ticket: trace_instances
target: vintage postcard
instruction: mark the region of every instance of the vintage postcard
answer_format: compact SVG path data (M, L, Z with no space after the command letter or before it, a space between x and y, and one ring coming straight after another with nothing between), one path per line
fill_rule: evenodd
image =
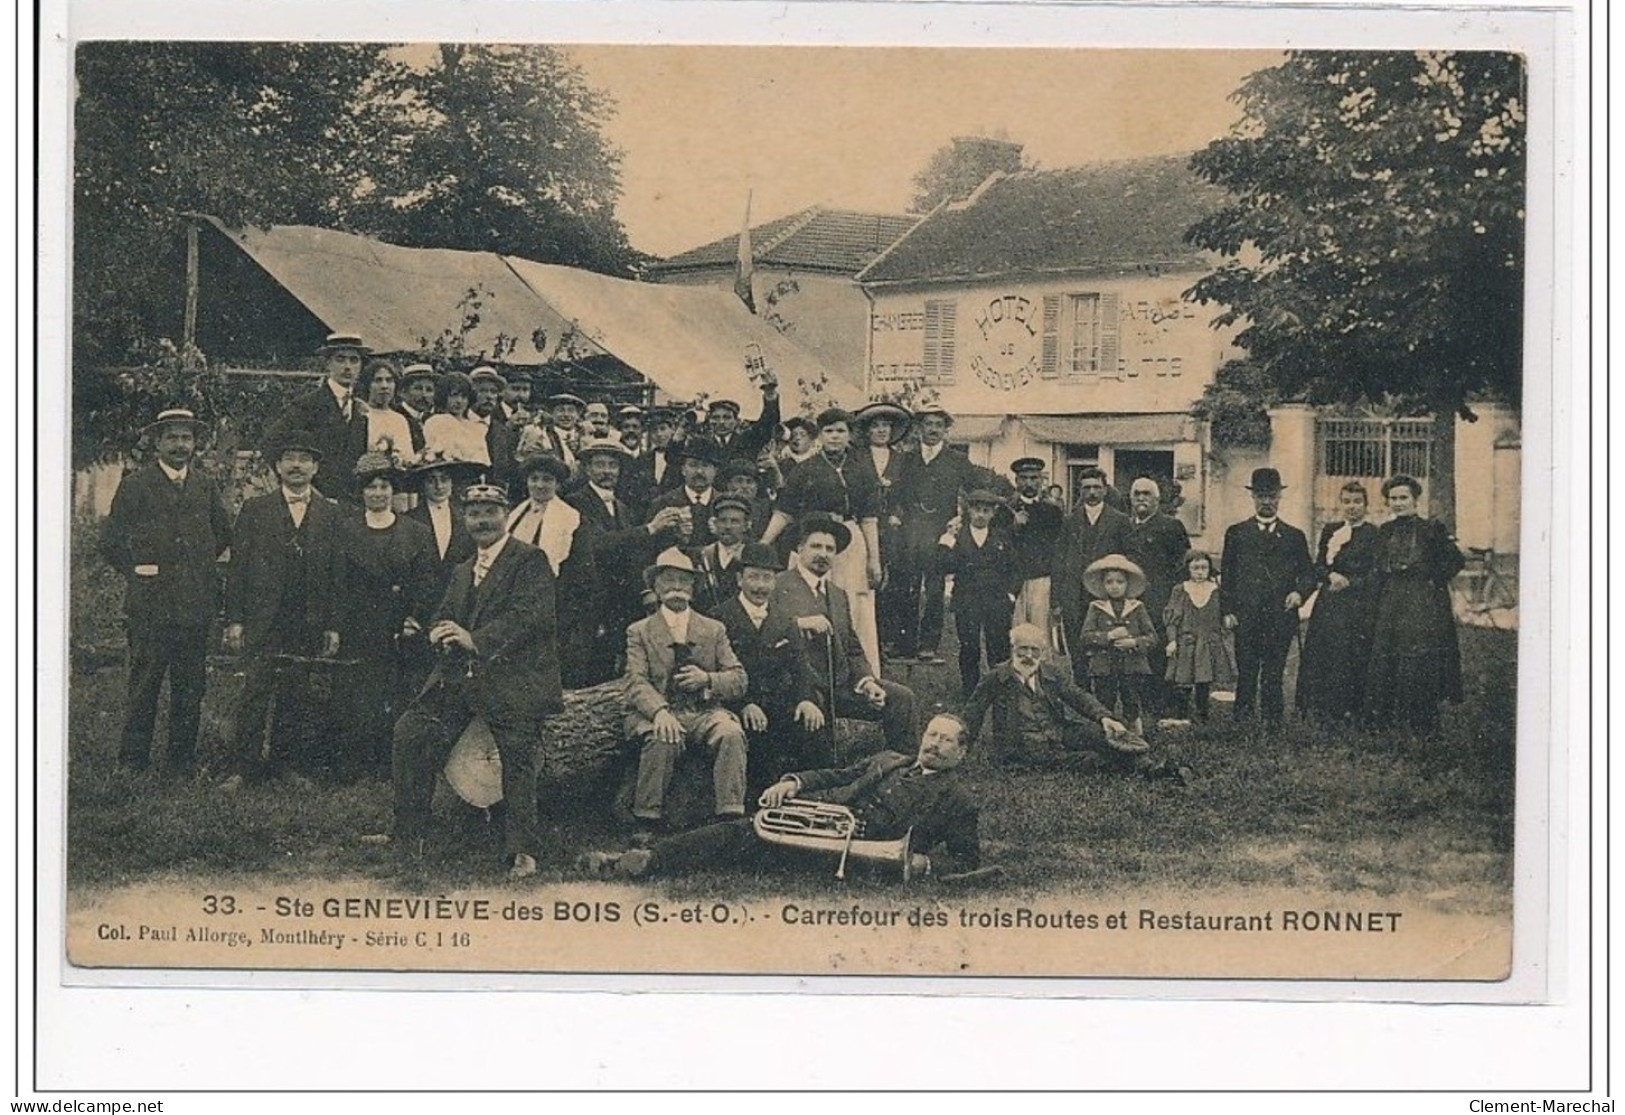
M1516 975L1514 949L1544 949L1545 878L1514 872L1517 855L1545 862L1544 773L1551 751L1550 594L1519 574L1533 537L1548 545L1552 381L1552 304L1530 267L1551 268L1550 75L1515 50L1254 50L96 40L73 49L72 467L64 942L71 981L127 970L1166 978L1446 983L1472 998Z

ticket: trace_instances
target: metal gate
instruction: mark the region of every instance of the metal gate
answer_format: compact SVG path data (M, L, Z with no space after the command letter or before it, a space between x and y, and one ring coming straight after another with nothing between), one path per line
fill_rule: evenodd
M1380 489L1384 480L1399 473L1412 476L1422 484L1419 513L1428 514L1434 429L1433 418L1345 418L1323 417L1316 420L1316 458L1314 504L1315 532L1325 523L1339 518L1339 490L1351 479L1365 486L1373 517L1384 517Z

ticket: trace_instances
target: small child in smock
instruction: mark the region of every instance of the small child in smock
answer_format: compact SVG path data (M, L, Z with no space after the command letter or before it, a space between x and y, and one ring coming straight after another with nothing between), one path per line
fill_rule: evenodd
M1232 639L1223 625L1218 583L1213 578L1213 559L1203 550L1190 550L1183 561L1187 579L1174 588L1164 611L1167 666L1164 680L1183 689L1189 711L1194 720L1206 721L1212 688L1233 689L1237 678Z
M1123 722L1130 723L1135 734L1143 734L1143 691L1151 672L1148 652L1157 640L1157 632L1147 609L1139 599L1146 589L1147 579L1138 566L1123 555L1110 554L1091 564L1083 574L1084 587L1095 597L1086 608L1080 642L1088 654L1088 669L1094 694L1107 709L1119 710Z

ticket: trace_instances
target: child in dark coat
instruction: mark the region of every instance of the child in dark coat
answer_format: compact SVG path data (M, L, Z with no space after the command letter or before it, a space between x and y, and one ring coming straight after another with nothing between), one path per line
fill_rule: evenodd
M1010 659L1009 636L1016 594L1022 586L1022 574L1009 530L993 523L995 512L1003 502L992 490L976 489L965 496L965 520L953 520L938 542L940 568L953 574L953 615L959 643L959 662L963 696L969 698L981 677L982 644L985 640L987 661L990 669Z

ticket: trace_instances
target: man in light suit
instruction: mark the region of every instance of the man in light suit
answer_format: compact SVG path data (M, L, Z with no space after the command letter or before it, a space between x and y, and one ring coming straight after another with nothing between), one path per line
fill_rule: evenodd
M712 757L715 815L722 820L745 815L746 739L740 720L722 704L746 694L746 672L731 648L724 625L691 609L696 569L686 554L674 548L661 553L643 575L660 603L655 613L627 627L626 731L641 747L633 813L641 824L651 828L662 824L665 797L680 757L690 747L703 747Z
M534 755L547 716L563 710L553 577L545 554L506 533L507 493L496 485L474 484L463 495L464 520L478 550L458 567L429 627L428 640L441 656L426 685L394 726L392 762L394 797L392 832L365 837L368 843L401 845L414 852L428 832L435 776L472 718L481 717L492 732L500 757L503 798L504 865L510 878L524 878L537 872L537 812Z
M1278 519L1278 507L1283 484L1276 468L1254 469L1249 487L1255 506L1255 516L1227 528L1222 551L1223 578L1219 592L1223 621L1235 634L1238 681L1234 711L1237 719L1248 717L1257 702L1267 725L1279 726L1284 714L1283 677L1287 655L1298 624L1297 610L1318 582L1303 531Z
M783 640L803 640L805 653L796 657L805 673L799 689L816 693L829 718L848 717L881 722L888 748L907 752L915 736L915 695L907 686L873 676L853 625L850 602L844 590L828 582L834 557L852 542L848 526L823 515L808 515L801 521L797 549L797 567L780 574L768 603L768 615L761 632L769 647ZM821 755L826 765L835 762L832 723L816 745L810 739L804 753Z
M1052 605L1061 613L1075 681L1080 685L1088 686L1088 657L1079 643L1081 628L1090 597L1083 584L1083 572L1094 561L1109 554L1124 552L1127 547L1129 520L1127 515L1107 505L1108 481L1103 470L1092 467L1082 470L1078 480L1080 503L1065 522L1060 542L1055 551L1051 595Z
M165 409L142 433L153 441L157 458L121 480L101 535L101 550L109 565L125 577L130 669L125 723L118 756L119 765L135 770L147 769L161 685L167 672L170 682L168 769L176 775L188 775L193 765L205 682L210 626L220 606L217 558L230 544L230 521L215 483L194 465L193 454L202 425L188 409Z

